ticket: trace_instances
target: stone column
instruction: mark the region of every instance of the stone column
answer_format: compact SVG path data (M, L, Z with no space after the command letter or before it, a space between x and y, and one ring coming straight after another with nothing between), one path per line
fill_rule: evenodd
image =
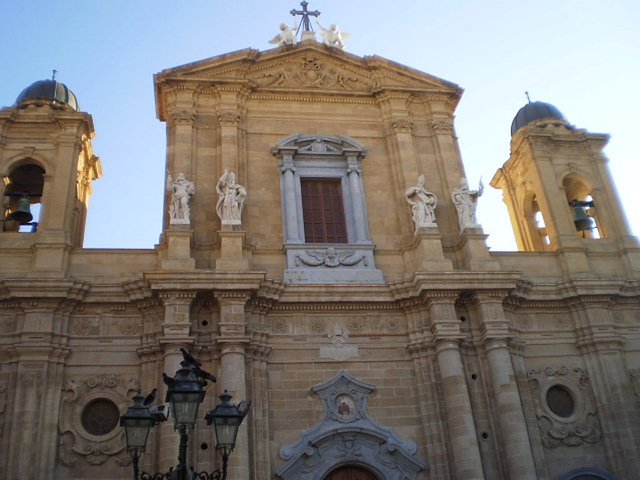
M163 350L163 372L172 378L180 367L180 363L183 358L179 348L190 350L194 340L190 335L190 312L192 300L195 296L195 292L166 292L161 295L165 310L163 325L164 336L159 340ZM174 430L173 416L168 421L158 426L159 432L158 436L160 444L158 449L159 471L164 472L177 465L177 459L179 444L179 435ZM160 403L165 401L168 386L161 382L157 398Z
M347 171L353 205L355 228L355 234L354 243L369 243L369 239L366 210L363 201L360 173L360 168L357 156L348 154L347 159L348 166Z
M234 405L247 398L246 379L246 348L250 340L246 333L245 305L250 296L243 292L217 292L215 295L220 307L219 335L217 342L220 352L220 374L218 380L220 394L226 390L232 395ZM241 480L248 479L250 474L249 449L247 422L243 422L238 433L234 454L229 457L229 480Z
M292 152L286 152L280 166L283 177L282 184L284 194L285 240L286 243L300 243L301 239L299 237L298 230L297 205L295 193L295 182L294 175L295 169L292 154Z
M494 295L476 294L476 306L479 313L482 336L489 366L494 397L498 411L498 418L502 440L502 446L507 465L509 478L515 480L533 480L538 479L525 417L508 346L509 332L509 324L505 317L501 303L506 293L498 292Z
M428 305L432 326L431 326L442 385L448 428L451 440L450 450L454 463L455 478L459 480L484 480L484 475L469 393L459 344L464 337L461 333L454 305L456 295L446 293L429 298Z

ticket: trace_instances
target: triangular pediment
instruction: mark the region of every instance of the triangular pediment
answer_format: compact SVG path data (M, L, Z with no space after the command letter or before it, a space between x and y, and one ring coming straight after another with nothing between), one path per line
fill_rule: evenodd
M252 92L263 91L276 91L357 95L372 95L385 90L415 94L426 93L437 93L457 100L463 91L455 84L377 56L362 57L329 47L314 41L307 41L292 47L283 46L265 51L247 49L229 53L163 71L155 76L157 94L160 99L164 85L179 83L198 85L202 87L222 85L226 86L235 85L247 88Z

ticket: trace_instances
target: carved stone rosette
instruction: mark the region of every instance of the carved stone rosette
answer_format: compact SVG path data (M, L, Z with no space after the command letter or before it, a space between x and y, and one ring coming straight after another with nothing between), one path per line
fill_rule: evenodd
M536 415L541 433L543 446L550 449L561 445L570 446L577 446L586 443L596 444L601 438L602 433L595 400L587 372L580 368L568 368L563 366L559 368L547 367L541 370L532 370L528 372L529 385L533 393Z
M59 462L68 467L75 467L81 459L91 465L99 465L104 463L113 456L118 464L123 465L130 463L130 459L125 450L125 443L123 430L117 426L109 431L97 433L88 431L84 419L85 409L91 404L98 401L114 404L120 413L126 411L131 396L139 390L139 384L137 380L113 375L97 375L68 379L63 384L63 396L60 414L59 430L60 434L59 445ZM98 422L106 422L113 423L113 419L97 419Z

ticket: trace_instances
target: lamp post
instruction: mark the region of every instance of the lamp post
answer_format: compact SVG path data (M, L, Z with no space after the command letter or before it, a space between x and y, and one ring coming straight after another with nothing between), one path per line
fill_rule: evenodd
M211 472L197 472L192 468L187 468L188 430L193 429L197 421L198 407L205 397L206 379L215 383L215 377L201 369L199 363L185 351L181 349L184 359L181 363L181 367L173 378L163 374L163 378L168 387L165 401L171 404L170 410L173 414L175 429L179 431L180 439L177 467L168 472L151 474L146 472L139 473L139 458L145 450L150 428L160 422L167 420L167 416L162 413L162 406L148 407L156 395L152 394L146 398L139 394L133 397L134 404L121 419L120 424L125 430L127 449L133 460L134 480L226 480L228 458L234 447L238 430L249 409L250 401L244 401L235 407L231 402L231 397L226 390L220 397L220 403L215 409L208 412L205 416L208 426L213 424L215 447L222 457L222 468Z
M120 419L120 426L124 427L127 449L131 456L133 461L134 479L139 479L139 458L145 450L149 431L155 422L148 407L144 405L145 397L138 393L133 398L134 404Z

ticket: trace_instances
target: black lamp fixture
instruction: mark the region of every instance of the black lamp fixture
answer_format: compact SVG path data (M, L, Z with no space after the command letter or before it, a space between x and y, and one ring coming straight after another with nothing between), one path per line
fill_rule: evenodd
M211 472L197 472L192 468L187 468L186 462L188 443L188 430L194 428L200 403L204 400L207 381L215 382L215 377L200 368L201 364L182 348L184 359L181 363L181 367L173 378L163 374L163 378L168 387L166 401L170 404L174 419L175 429L179 431L180 439L177 468L171 468L168 472L151 474L146 472L139 473L139 458L145 450L150 428L158 423L167 419L162 406L148 406L155 400L155 390L146 398L139 394L133 397L134 404L121 419L120 424L125 430L127 449L133 458L134 480L226 480L229 454L234 450L238 430L250 406L250 401L244 401L235 407L231 402L231 397L226 390L220 397L221 402L215 409L208 412L205 416L208 425L213 425L214 440L216 444L216 450L222 455L222 468Z
M124 427L127 450L132 457L133 462L134 476L135 480L139 478L139 459L145 450L149 432L155 421L151 413L149 408L145 403L145 397L139 393L133 397L134 405L127 410L126 414L120 418L120 426Z

